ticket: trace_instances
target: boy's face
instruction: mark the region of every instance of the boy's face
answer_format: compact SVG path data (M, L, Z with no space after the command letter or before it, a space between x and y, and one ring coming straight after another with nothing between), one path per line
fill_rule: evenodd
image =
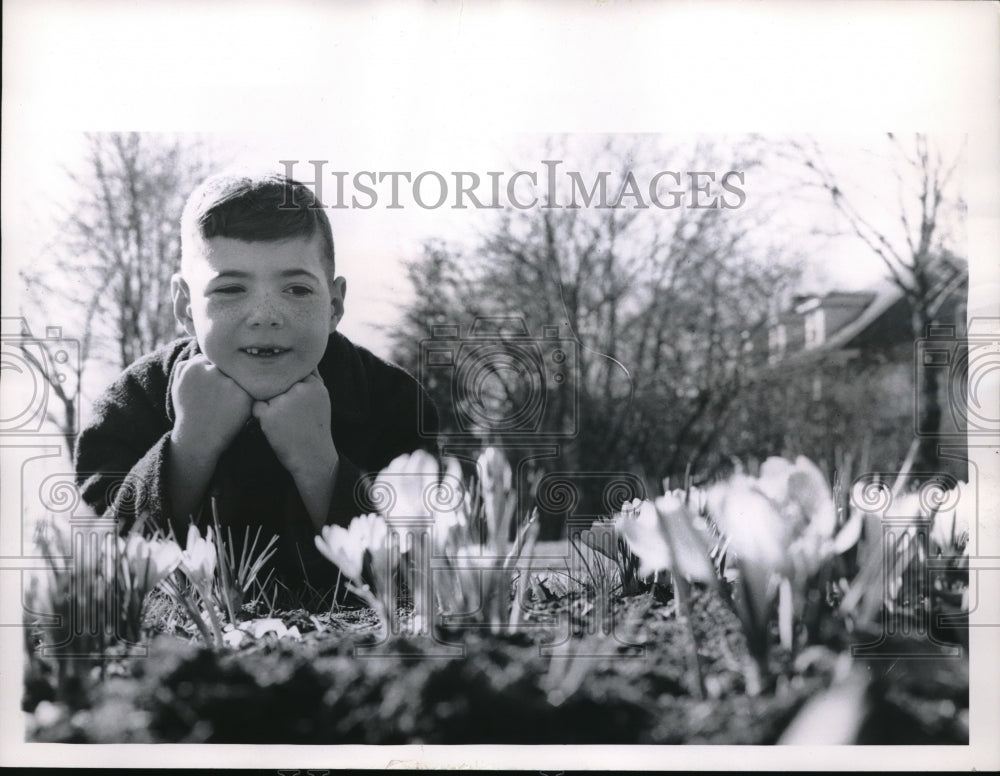
M315 235L309 239L301 237L275 242L248 242L219 236L202 242L202 251L184 263L183 276L175 276L172 285L175 316L187 332L195 336L205 356L256 400L268 400L284 392L314 371L325 351L329 334L333 332L342 316L346 281L340 277L329 283L319 238Z

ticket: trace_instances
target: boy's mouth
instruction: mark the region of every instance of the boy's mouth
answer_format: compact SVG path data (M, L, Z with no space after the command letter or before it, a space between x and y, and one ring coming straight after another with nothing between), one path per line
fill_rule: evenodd
M290 351L290 348L274 347L247 347L240 350L250 356L261 358L268 358L280 356Z

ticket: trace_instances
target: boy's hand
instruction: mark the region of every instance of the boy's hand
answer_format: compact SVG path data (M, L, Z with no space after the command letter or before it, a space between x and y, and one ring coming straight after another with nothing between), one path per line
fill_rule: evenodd
M328 470L332 469L337 457L336 450L331 437L331 411L329 394L321 378L314 372L281 394L267 401L255 401L252 408L253 415L259 420L261 428L282 464L294 475L306 473L317 468L317 463L322 462Z
M234 381L219 370L202 354L178 365L171 392L176 419L172 430L169 461L168 490L174 517L182 523L196 514L219 457L240 431L251 415L253 399Z
M254 400L237 383L223 373L203 355L200 354L179 365L172 387L171 396L175 410L174 443L180 442L184 448L214 462L238 434L251 415Z
M292 475L317 530L324 524L332 491L334 476L339 457L331 435L331 411L329 394L321 377L314 372L281 394L267 401L255 401L252 410L271 446L281 463Z

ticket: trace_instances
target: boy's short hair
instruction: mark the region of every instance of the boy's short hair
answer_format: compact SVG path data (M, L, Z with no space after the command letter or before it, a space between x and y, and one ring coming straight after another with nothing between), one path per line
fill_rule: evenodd
M310 238L318 232L324 257L328 262L328 280L332 282L335 276L335 253L331 226L323 205L311 189L299 182L278 173L221 173L209 177L194 190L186 202L181 219L182 251L182 267L197 243L217 236L252 242L276 241L296 237Z

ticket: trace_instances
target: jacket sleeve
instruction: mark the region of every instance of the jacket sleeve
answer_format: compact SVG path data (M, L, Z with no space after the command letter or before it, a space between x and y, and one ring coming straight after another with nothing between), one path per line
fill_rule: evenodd
M349 523L352 518L373 511L373 507L368 497L366 479L364 473L358 466L341 454L339 458L334 486L326 524L331 525L335 524L345 526Z
M75 449L75 471L82 498L99 516L112 516L117 520L120 533L127 531L138 521L146 528L158 527L164 531L169 529L171 515L166 480L166 471L171 425L166 412L167 374L153 361L138 369L132 368L116 380L95 405L92 421L80 432Z

